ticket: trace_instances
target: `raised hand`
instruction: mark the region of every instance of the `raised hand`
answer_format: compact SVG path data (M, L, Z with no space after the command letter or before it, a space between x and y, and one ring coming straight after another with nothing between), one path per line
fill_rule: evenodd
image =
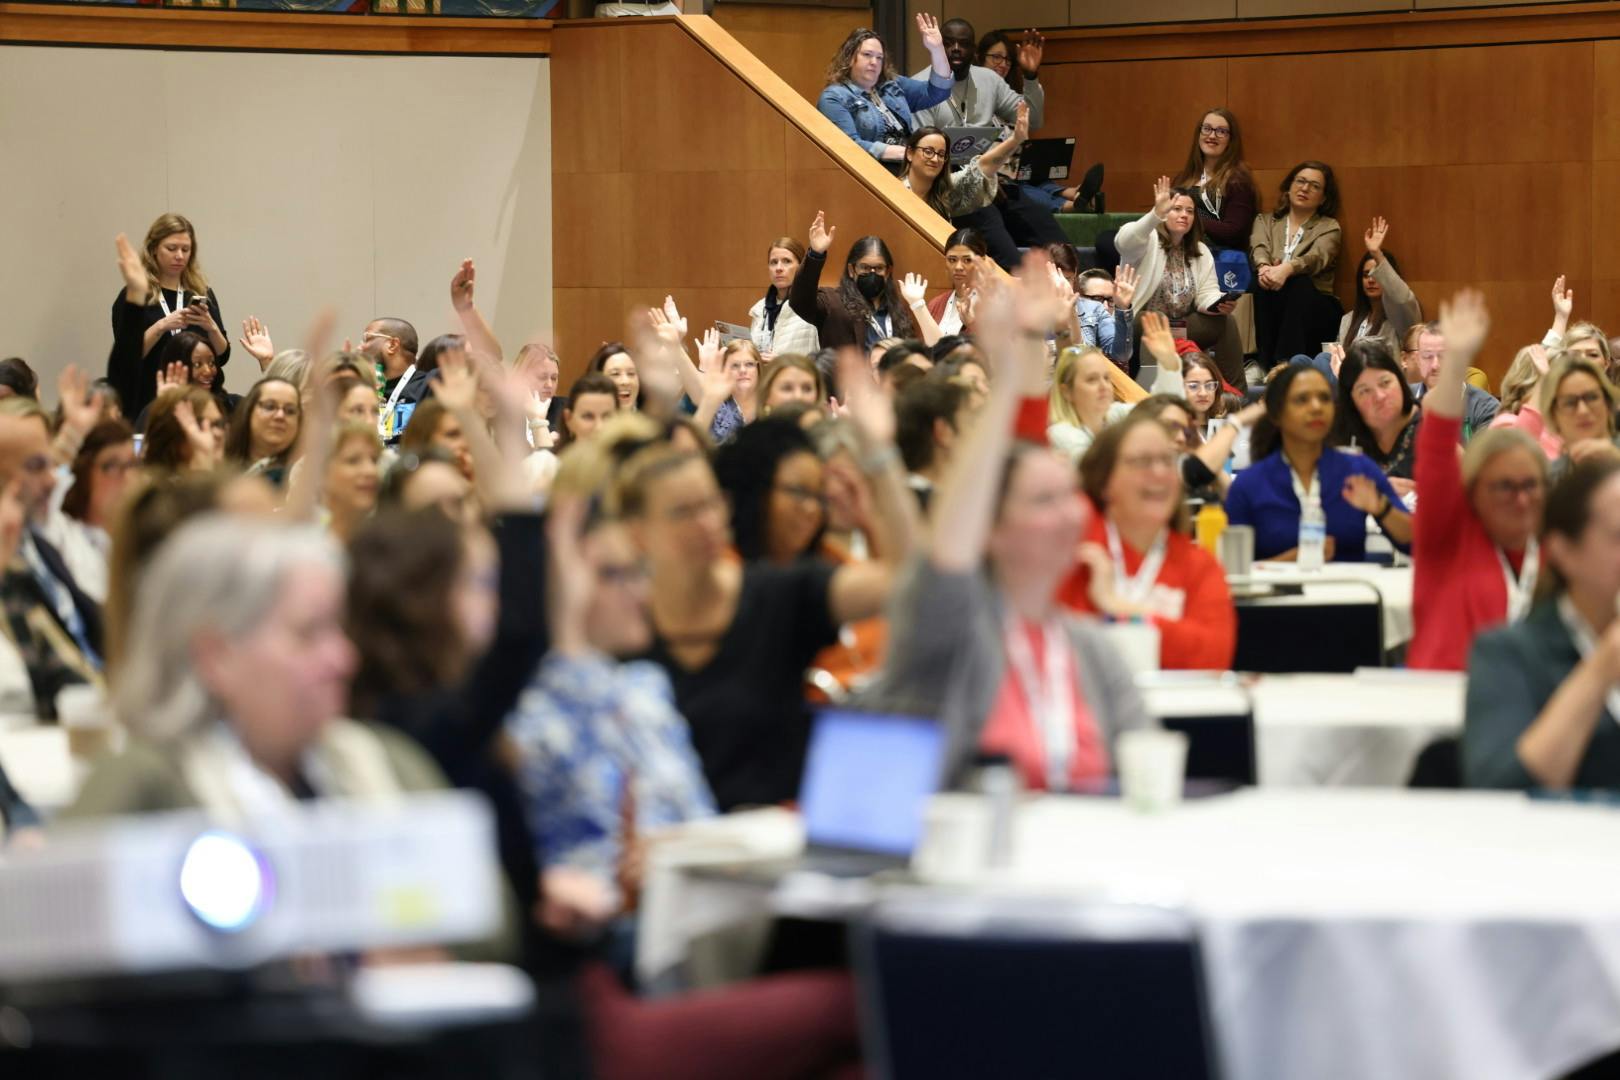
M87 373L75 365L70 364L61 374L58 380L58 388L64 426L78 433L81 437L90 431L99 420L101 410L99 393L91 391L91 380Z
M895 435L896 421L893 402L881 387L861 350L846 347L840 350L838 358L839 385L844 395L844 413L854 424L858 432L873 446L891 445Z
M1029 139L1029 123L1030 109L1027 100L1020 98L1017 107L1017 113L1012 135L1012 139L1016 144L1021 145Z
M1371 477L1361 474L1354 474L1347 478L1341 492L1344 501L1356 509L1368 514L1377 514L1383 507L1384 497Z
M126 284L126 297L131 303L144 304L148 298L148 277L140 256L129 242L125 234L119 233L115 239L115 246L119 271Z
M1076 294L1074 286L1065 274L1054 265L1049 265L1048 269L1053 289L1056 295L1056 301L1061 307L1060 316L1066 316L1073 308L1076 301Z
M453 309L459 313L470 310L474 305L475 267L472 259L463 259L450 284L450 296Z
M1174 337L1171 332L1169 323L1165 316L1156 312L1144 312L1141 322L1141 346L1150 353L1162 368L1174 371L1180 369L1180 357L1176 350Z
M1154 213L1162 219L1166 216L1173 201L1170 177L1161 175L1154 183Z
M183 362L173 361L157 372L156 379L156 394L160 396L166 391L184 387L189 381L189 373Z
M174 415L192 451L189 464L192 469L203 470L212 468L219 449L214 429L201 425L190 401L182 400L175 406Z
M478 383L464 350L447 349L440 353L438 378L432 383L434 396L450 411L467 411L475 408L477 397Z
M1335 342L1327 350L1330 360L1330 364L1333 375L1337 380L1345 358L1345 352L1342 344Z
M582 535L588 512L587 502L580 497L563 495L553 500L548 509L546 525L550 566L547 591L548 612L555 647L564 653L580 653L588 648L586 624L596 578L583 552Z
M938 53L942 54L944 49L942 35L938 21L935 17L927 13L917 13L916 22L925 49L932 54Z
M657 308L650 308L647 312L650 328L657 339L666 345L680 348L684 335L684 328L679 324L670 321L664 310Z
M267 369L273 359L275 352L273 341L267 327L256 317L250 316L242 322L242 334L238 342L259 364L261 371ZM345 342L346 351L352 351Z
M837 227L827 225L824 211L819 210L809 228L808 243L810 250L824 255L830 249Z
M1044 57L1044 37L1034 28L1025 32L1017 48L1017 56L1020 69L1026 78L1033 78L1037 76Z
M1388 230L1388 222L1380 216L1376 216L1364 235L1364 241L1367 253L1381 258L1381 251L1383 242Z
M719 370L722 366L722 346L718 329L712 327L704 331L699 341L698 351L700 372L709 372L713 370Z
M900 284L900 290L902 297L909 306L926 301L928 282L916 273L907 273L903 278Z
M1448 356L1455 354L1471 359L1477 354L1490 328L1489 314L1483 293L1476 289L1463 289L1447 301L1442 301L1440 307L1440 327L1446 343Z
M1133 266L1122 262L1115 272L1114 279L1115 286L1114 305L1117 310L1129 310L1135 295L1138 283L1138 276Z
M702 402L712 403L717 406L734 395L736 387L737 375L735 366L716 364L700 371L699 376Z
M1552 299L1555 315L1565 320L1571 317L1573 309L1573 289L1566 289L1566 279L1565 275L1560 275L1555 281L1552 288Z
M689 331L688 320L681 315L672 296L666 295L662 308L663 313L669 324L676 328L679 336L677 340L684 341Z

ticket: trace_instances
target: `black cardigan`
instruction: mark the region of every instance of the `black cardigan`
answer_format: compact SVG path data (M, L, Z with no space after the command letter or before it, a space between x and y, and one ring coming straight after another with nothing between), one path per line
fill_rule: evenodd
M155 397L155 382L170 335L163 335L149 351L143 352L142 347L145 331L165 316L155 299L144 306L129 303L121 289L112 307L113 344L108 358L107 379L121 396L123 414L127 417L138 417ZM216 358L222 370L230 356L230 334L226 329L215 294L210 287L207 294L207 303L212 319L226 339L226 350ZM164 290L167 299L175 300L171 290Z

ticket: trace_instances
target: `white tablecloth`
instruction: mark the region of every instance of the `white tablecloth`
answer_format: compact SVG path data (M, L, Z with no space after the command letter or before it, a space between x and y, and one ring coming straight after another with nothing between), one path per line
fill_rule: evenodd
M1366 604L1374 599L1366 585L1374 586L1382 599L1383 647L1388 651L1410 642L1413 632L1412 609L1413 571L1411 567L1390 567L1367 563L1329 563L1319 571L1303 571L1293 564L1257 562L1250 580L1258 584L1283 583L1304 585L1303 595L1271 597L1248 600L1244 603L1271 606L1312 606Z
M1019 823L1013 869L996 886L1184 902L1200 923L1215 1029L1232 1077L1242 1080L1545 1080L1620 1044L1620 859L1620 812L1606 808L1541 803L1502 793L1295 791L1253 790L1187 805L1162 817L1137 817L1115 800L1046 798L1026 808Z
M1231 716L1253 712L1258 783L1263 786L1403 786L1409 778L1418 753L1437 737L1457 734L1462 727L1466 679L1462 673L1419 672L1391 669L1365 669L1352 675L1270 675L1246 685L1229 676L1195 676L1176 673L1143 677L1142 689L1149 712L1159 717Z

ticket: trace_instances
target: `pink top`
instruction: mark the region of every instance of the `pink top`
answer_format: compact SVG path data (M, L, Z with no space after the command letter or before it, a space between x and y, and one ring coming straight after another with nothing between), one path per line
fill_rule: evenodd
M1517 413L1499 412L1490 424L1490 428L1517 428L1534 438L1551 461L1561 457L1563 448L1561 438L1546 429L1543 416L1532 402L1526 401Z
M1008 662L1003 682L992 705L979 748L986 753L1006 755L1017 770L1026 788L1039 791L1047 788L1046 754L1041 730L1013 664ZM1109 755L1098 725L1080 688L1077 676L1069 681L1074 729L1074 745L1068 771L1070 786L1106 779L1110 771ZM1029 652L1039 678L1045 678L1045 644L1041 624L1020 619L1018 631L1026 636Z

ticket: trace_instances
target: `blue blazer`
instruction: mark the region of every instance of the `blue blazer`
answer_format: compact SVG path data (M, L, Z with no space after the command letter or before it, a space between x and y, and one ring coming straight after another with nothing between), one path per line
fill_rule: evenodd
M1251 526L1255 531L1254 558L1268 559L1297 547L1301 505L1294 491L1288 465L1277 450L1237 475L1230 488L1225 505L1230 524ZM1352 475L1364 475L1373 480L1382 494L1397 504L1401 500L1382 471L1366 457L1325 447L1316 470L1328 535L1335 539L1334 561L1363 561L1365 557L1366 514L1347 503L1341 494L1344 483Z
M859 143L875 158L880 160L887 144L882 140L888 129L881 114L859 89L846 81L825 88L818 99L817 108L847 135ZM914 128L914 113L941 103L949 98L955 80L947 74L942 84L934 82L940 78L936 73L928 82L901 76L881 84L875 89L883 102L903 123L908 135Z

